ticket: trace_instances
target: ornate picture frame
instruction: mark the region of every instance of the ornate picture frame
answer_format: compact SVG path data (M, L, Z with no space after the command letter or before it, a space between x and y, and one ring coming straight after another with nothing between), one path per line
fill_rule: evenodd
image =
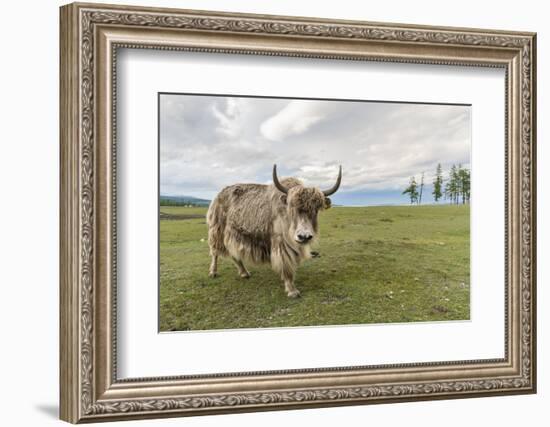
M536 392L536 115L536 35L531 33L360 22L77 3L61 7L60 120L61 151L60 252L60 418L71 423L299 408L530 393ZM347 60L500 67L506 72L506 155L506 201L505 224L506 258L505 357L500 359L275 371L181 377L118 379L116 351L116 149L116 62L118 48L154 49Z

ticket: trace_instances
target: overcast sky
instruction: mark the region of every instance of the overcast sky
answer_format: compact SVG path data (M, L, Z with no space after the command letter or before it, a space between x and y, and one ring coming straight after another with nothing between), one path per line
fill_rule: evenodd
M280 176L297 176L307 184L328 188L334 184L339 164L343 166L342 188L332 198L334 204L357 205L406 203L408 199L400 194L414 174L418 179L425 170L427 184L431 183L437 163L441 162L445 171L454 163L470 166L470 107L462 106L311 100L304 100L161 94L160 99L160 191L162 195L178 195L212 199L219 190L230 184L247 182L270 183L273 163L277 163ZM432 192L428 184L426 193Z

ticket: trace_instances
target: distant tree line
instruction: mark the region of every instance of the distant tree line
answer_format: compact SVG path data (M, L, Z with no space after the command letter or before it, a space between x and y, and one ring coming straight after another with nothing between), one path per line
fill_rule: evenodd
M199 203L194 203L190 201L185 200L181 200L167 199L161 198L160 201L160 206L174 206L195 207L203 207L206 205Z
M444 179L441 163L437 165L433 183L433 189L432 194L436 203L443 198L453 204L465 204L470 202L470 170L464 167L460 164L456 165L454 163L448 173L448 178ZM420 183L417 183L415 175L411 177L408 186L402 193L408 195L411 204L421 204L424 185L424 172L422 172L420 179Z

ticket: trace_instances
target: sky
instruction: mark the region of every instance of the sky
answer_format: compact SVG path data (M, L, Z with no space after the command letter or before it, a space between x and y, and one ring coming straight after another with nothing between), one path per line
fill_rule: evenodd
M454 163L469 167L471 138L470 106L414 104L359 101L313 100L177 94L160 94L160 195L192 196L211 200L225 186L237 183L271 183L272 166L276 162L280 177L294 176L303 180L305 185L329 188L334 184L340 164L343 169L342 186L331 198L334 205L358 206L408 203L408 198L401 194L413 175L419 183L421 173L426 173L423 201L430 204L433 178L438 162L446 173Z

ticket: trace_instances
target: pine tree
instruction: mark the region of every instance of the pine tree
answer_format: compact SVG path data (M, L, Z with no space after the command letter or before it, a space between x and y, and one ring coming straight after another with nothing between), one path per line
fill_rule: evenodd
M442 186L443 182L442 171L441 163L438 163L434 180L433 182L434 186L432 194L433 194L435 202L438 202L439 200L442 196Z
M463 194L462 181L463 166L459 163L455 171L455 175L454 177L456 185L456 190L455 203L458 204L460 203L460 199Z
M449 173L449 179L445 187L445 197L450 200L450 204L457 203L458 198L457 173L457 167L453 164Z
M469 169L467 169L465 175L465 186L466 202L469 203L470 203L471 180L471 173Z
M458 175L460 184L460 189L462 200L462 204L469 203L470 199L470 169L460 167L458 171Z
M414 175L410 180L409 185L403 192L402 194L408 194L410 199L410 203L412 204L418 201L418 197L419 195L417 189L417 185Z

